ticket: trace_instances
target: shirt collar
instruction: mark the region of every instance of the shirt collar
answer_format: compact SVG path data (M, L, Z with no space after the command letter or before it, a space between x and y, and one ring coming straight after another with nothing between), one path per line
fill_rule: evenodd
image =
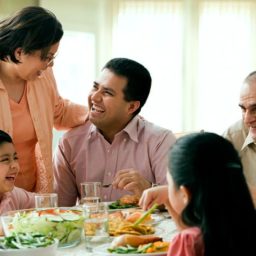
M254 140L251 135L250 132L249 132L247 136L241 149L242 150L243 150L251 144L255 144Z
M140 117L136 116L126 125L126 127L117 134L126 133L130 138L131 139L137 143L138 143L138 122L139 118ZM99 131L95 125L93 124L92 123L90 129L89 134L89 138L91 138L99 133Z
M139 117L137 116L135 116L127 125L124 129L124 131L128 134L131 139L137 143L138 143L138 123Z

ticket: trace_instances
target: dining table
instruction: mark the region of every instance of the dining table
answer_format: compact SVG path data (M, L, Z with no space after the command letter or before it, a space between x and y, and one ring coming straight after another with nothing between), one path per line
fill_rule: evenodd
M155 224L156 235L160 236L162 237L164 241L171 241L172 238L176 235L178 231L177 230L174 222L169 216L167 212L162 212L157 214L161 215L161 217L159 222ZM97 247L95 247L93 251L89 253L85 248L85 244L84 239L83 237L80 243L80 244L74 247L68 248L58 248L56 256L99 256L103 256L103 254L101 253L97 253ZM139 255L137 256L142 255L144 254L138 254Z

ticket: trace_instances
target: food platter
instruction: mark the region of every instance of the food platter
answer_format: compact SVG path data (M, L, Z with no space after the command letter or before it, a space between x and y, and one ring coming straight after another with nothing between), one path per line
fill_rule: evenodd
M128 216L135 212L139 212L143 213L144 212L141 208L137 207L138 208L119 209L113 210L109 210L111 216L113 214L118 214L119 211L123 216ZM147 224L153 225L153 226L157 225L167 217L163 214L161 213L154 213L149 216L151 216L151 220L149 220L148 219Z
M44 235L51 233L53 237L59 239L59 247L71 247L77 245L81 240L81 235L83 227L84 218L83 213L80 209L72 208L65 208L60 207L60 208L31 209L27 209L18 211L12 211L5 214L1 216L1 220L5 236L9 236L13 233L40 233Z
M129 254L131 253L127 254L111 253L107 250L110 246L110 244L104 244L100 246L94 248L94 252L100 255L111 256L138 256L137 252L136 254ZM167 252L156 252L152 253L144 253L138 255L147 256L166 256L167 254Z
M29 244L27 243L23 244L24 246L24 248L14 249L8 248L10 249L1 249L0 247L0 255L3 256L25 256L23 255L30 256L35 256L33 255L42 256L46 256L44 255L51 256L55 256L57 251L58 244L58 240L56 239L54 239L53 243L48 245L44 247L37 247L34 245L35 246L34 249L31 245L31 248L27 248L25 247ZM9 238L8 240L10 241Z

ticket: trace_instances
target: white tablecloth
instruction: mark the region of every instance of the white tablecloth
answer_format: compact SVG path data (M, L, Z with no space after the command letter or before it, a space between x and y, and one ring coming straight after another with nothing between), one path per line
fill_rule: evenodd
M170 241L172 238L177 232L174 222L169 218L167 218L162 221L156 226L157 232L166 241ZM62 249L58 249L57 256L97 256L98 254L94 252L92 253L90 253L85 250L85 246L83 240L78 246L71 248Z

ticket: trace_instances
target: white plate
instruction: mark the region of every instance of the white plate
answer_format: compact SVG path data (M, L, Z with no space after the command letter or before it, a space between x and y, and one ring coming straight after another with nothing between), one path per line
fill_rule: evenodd
M152 221L148 223L152 225L157 225L162 221L167 218L163 215L161 214L151 214Z
M110 244L103 244L103 245L95 247L92 251L100 255L109 256L140 256L138 255L145 256L166 256L167 254L167 252L161 252L149 253L133 254L119 254L107 252L109 251L107 250L110 246Z
M58 242L57 238L55 242L55 243L52 244L46 247L31 248L21 249L0 249L0 255L3 256L36 256L55 256L57 252Z

